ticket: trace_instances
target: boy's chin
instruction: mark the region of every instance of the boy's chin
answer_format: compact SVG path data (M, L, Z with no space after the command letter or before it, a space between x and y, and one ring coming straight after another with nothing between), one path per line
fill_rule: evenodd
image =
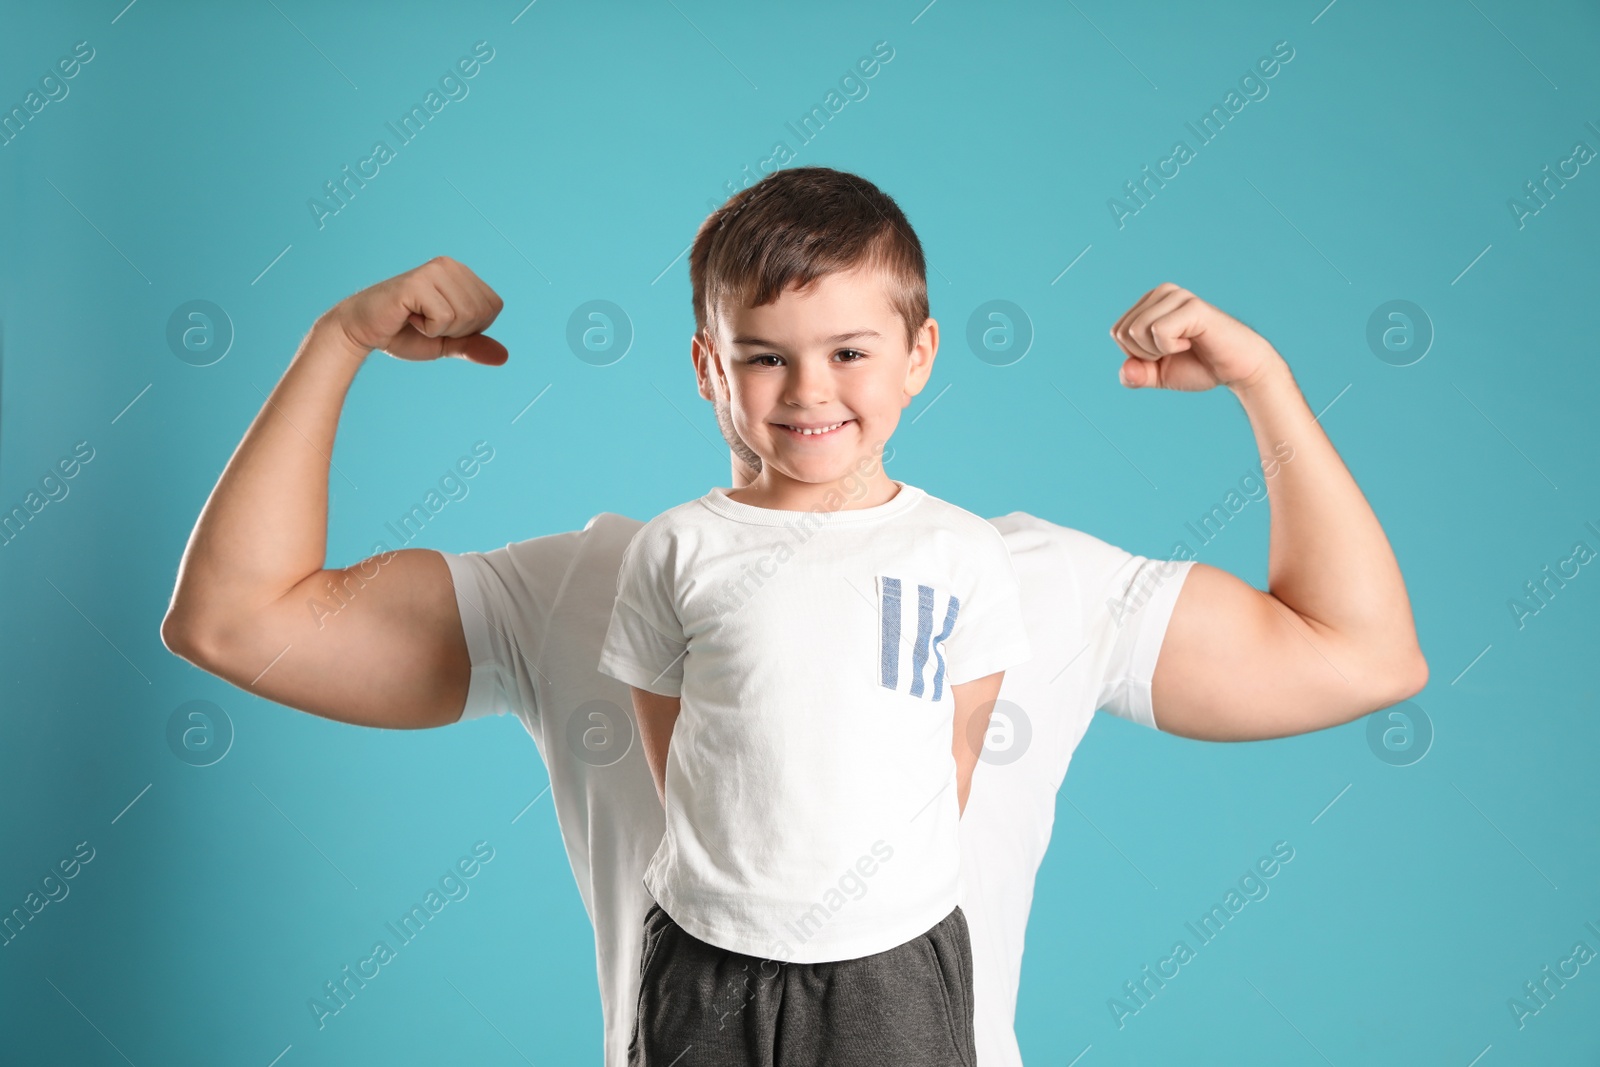
M859 476L862 458L852 454L847 454L836 457L811 457L796 463L789 457L763 457L763 468L780 473L791 481L817 485L833 484L851 476Z

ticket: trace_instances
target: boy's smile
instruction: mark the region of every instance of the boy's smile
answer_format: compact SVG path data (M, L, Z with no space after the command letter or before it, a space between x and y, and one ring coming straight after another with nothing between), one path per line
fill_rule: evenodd
M847 425L851 424L855 420L845 420L825 426L809 426L798 424L777 424L782 428L802 437L828 435Z
M937 347L937 323L928 318L908 351L904 321L891 304L882 273L865 266L821 276L807 290L787 289L772 303L757 307L723 308L711 356L700 361L702 395L721 387L735 432L763 463L752 484L729 494L733 499L758 506L800 511L814 506L846 478L860 478L864 462L879 453L897 427L901 411L926 384ZM890 500L897 490L875 459L865 486L846 507L869 507Z

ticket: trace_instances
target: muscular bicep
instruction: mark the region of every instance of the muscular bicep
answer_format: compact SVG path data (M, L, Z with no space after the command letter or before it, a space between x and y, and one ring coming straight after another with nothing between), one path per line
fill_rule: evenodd
M409 549L374 556L346 568L316 571L269 605L235 613L224 628L198 635L178 652L193 663L245 690L284 705L348 724L403 729L434 727L457 721L464 708L471 676L470 657L448 565L436 550Z
M1355 672L1357 661L1334 635L1293 611L1278 599L1224 571L1197 562L1184 582L1168 624L1151 682L1153 713L1158 727L1173 734L1203 740L1226 741L1281 737L1335 725L1377 708Z

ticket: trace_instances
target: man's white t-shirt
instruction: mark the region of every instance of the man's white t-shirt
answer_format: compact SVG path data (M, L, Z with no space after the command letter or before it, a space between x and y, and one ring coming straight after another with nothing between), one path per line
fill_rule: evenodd
M687 933L718 948L766 959L809 964L859 958L895 948L940 923L960 901L961 854L951 687L993 674L1028 659L1028 642L1010 557L1001 535L981 517L899 482L895 495L883 504L855 509L779 510L739 502L720 489L661 513L638 532L623 555L613 613L598 669L624 683L681 701L665 768L665 835L643 878L652 897Z
M485 552L441 553L450 568L473 670L461 721L510 712L518 716L545 760L558 824L581 896L594 927L607 1067L624 1067L637 999L642 919L652 903L641 878L664 833L664 813L634 728L629 687L596 669L611 615L622 557L642 522L603 512L578 531L528 539ZM990 521L1006 542L1019 583L1032 658L1007 672L990 730L993 743L979 759L961 826L963 898L974 958L975 1033L979 1067L1019 1067L1021 1060L1013 1028L1024 940L1036 874L1051 836L1058 789L1096 708L1154 728L1150 684L1167 624L1190 564L1135 555L1081 532L1018 512Z

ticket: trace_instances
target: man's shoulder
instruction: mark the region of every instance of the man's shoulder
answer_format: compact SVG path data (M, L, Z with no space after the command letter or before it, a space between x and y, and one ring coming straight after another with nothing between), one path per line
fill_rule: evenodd
M582 542L574 560L574 565L605 568L615 573L627 548L649 524L625 515L603 512L592 517L580 532Z
M1134 554L1114 544L1078 529L1049 521L1025 512L1016 511L987 521L1001 536L1020 574L1030 568L1039 568L1050 574L1059 575L1066 570L1088 575L1112 572L1125 565Z
M1056 552L1095 554L1113 546L1083 531L1045 520L1023 511L1014 511L996 518L986 519L947 500L924 493L924 520L966 535L982 538L998 537L1014 555L1025 552L1034 554Z
M619 558L632 538L645 524L628 516L612 513L600 513L591 517L581 529L539 535L508 543L499 548L469 554L481 556L498 571L506 566L528 578L564 572L583 561L593 562Z
M619 536L631 536L643 527L646 523L628 516L615 513L604 512L591 517L580 532L584 534L595 533L597 537L612 538Z
M1049 521L1026 512L1016 511L994 518L986 519L951 502L924 492L920 501L923 521L966 537L999 540L1012 557L1014 564L1046 567L1055 572L1063 568L1092 569L1115 565L1126 559L1129 553L1095 536L1074 528Z
M995 532L993 524L976 514L949 501L918 488L920 497L912 514L915 521L970 537L989 539L994 537Z
M1051 547L1065 549L1092 549L1096 546L1107 546L1106 542L1081 530L1049 521L1023 511L1015 511L985 521L998 531L1007 544L1015 549L1038 547Z

